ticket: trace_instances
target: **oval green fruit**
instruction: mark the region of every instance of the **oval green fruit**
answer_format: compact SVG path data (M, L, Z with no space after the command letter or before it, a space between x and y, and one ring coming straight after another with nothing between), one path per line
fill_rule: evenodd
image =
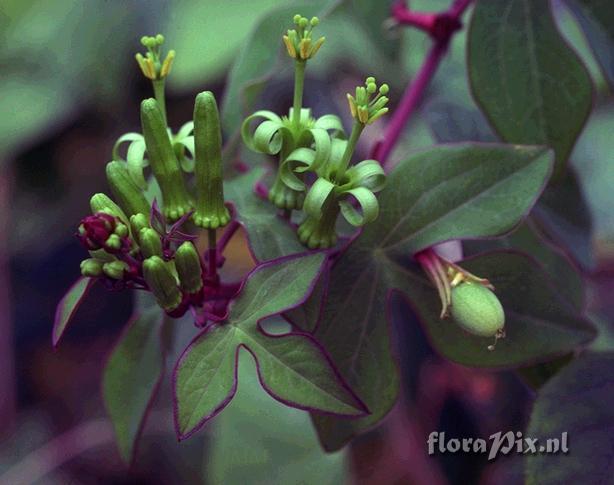
M502 331L505 323L505 316L503 308L497 297L491 290L480 284L464 282L452 289L451 298L451 314L455 321L465 330L477 336L490 337L495 336Z

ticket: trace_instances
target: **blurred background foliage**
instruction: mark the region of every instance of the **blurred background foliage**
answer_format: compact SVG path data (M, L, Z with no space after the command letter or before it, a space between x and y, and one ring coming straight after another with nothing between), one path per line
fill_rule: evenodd
M0 315L13 330L18 412L0 447L0 476L39 446L84 421L105 417L97 386L103 358L130 313L130 295L110 294L98 288L59 352L52 354L49 337L55 304L77 274L82 251L72 234L88 207L89 194L106 190L103 173L116 137L139 128L139 101L151 94L134 61L141 35L165 33L167 47L178 51L166 94L171 126L177 127L190 118L194 94L207 88L222 98L226 141L234 145L241 118L249 111L263 106L282 114L292 101L291 64L283 57L280 36L295 12L326 17L318 28L328 38L316 61L309 65L305 100L318 116L331 111L347 119L345 93L368 73L390 84L393 104L420 66L431 41L421 32L389 26L389 0L326 0L291 2L269 0L89 1L59 0L3 0L0 4L0 107L0 170L9 194L0 207L10 229L0 236L0 259L6 259L11 305ZM358 440L346 454L327 456L320 452L306 414L281 407L263 395L247 369L239 396L211 429L178 446L172 437L168 394L159 398L155 424L147 431L136 468L127 475L110 440L88 449L40 483L197 483L203 475L212 483L228 482L273 483L342 483L341 474L361 483L404 483L425 465L414 456L425 451L423 441L412 442L412 411L428 407L434 393L443 399L441 413L423 427L444 427L453 436L471 436L501 429L519 429L524 423L531 393L509 373L489 374L463 369L435 358L417 326L407 326L410 311L400 303L394 305L400 359L407 396L380 429ZM559 28L587 64L596 88L595 108L571 156L594 221L593 247L598 260L593 295L595 310L613 310L604 297L610 291L614 264L614 168L614 105L612 91L579 24L566 3L554 1ZM466 30L457 34L422 104L420 115L412 120L393 156L397 161L413 149L459 138L487 141L495 138L469 94L465 61ZM445 455L438 460L448 483L495 483L503 476L516 483L514 460L499 462L482 475L484 459ZM242 242L236 240L228 253L238 275L252 264ZM437 11L447 8L449 0L413 0L410 5L417 10ZM377 123L360 142L364 156L382 131ZM258 163L259 159L236 146L245 163ZM272 464L287 466L285 474L271 475Z

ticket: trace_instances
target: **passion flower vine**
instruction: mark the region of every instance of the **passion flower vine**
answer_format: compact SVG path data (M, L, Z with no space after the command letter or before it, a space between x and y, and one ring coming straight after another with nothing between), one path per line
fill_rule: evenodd
M524 365L568 353L590 340L593 331L579 316L559 308L560 296L539 267L522 252L492 250L468 259L445 257L438 253L442 243L505 238L505 246L517 249L510 233L518 228L532 229L522 224L548 183L556 156L547 147L514 143L464 143L441 145L407 154L387 172L390 156L445 53L469 1L462 0L440 14L419 14L397 3L392 11L399 24L415 25L428 32L435 45L400 100L389 100L390 87L371 76L346 95L350 124L347 135L340 117L332 113L317 117L303 102L307 64L316 61L326 39L317 36L320 19L294 15L293 24L277 41L294 65L294 98L284 115L260 109L249 99L244 119L222 132L222 122L234 119L219 111L215 94L205 89L196 95L191 119L176 128L167 120L164 84L171 71L174 52L162 54L163 36L143 37L146 53L135 56L141 72L152 82L153 96L140 102L141 130L121 136L112 148L106 174L110 195L96 193L75 232L84 249L81 276L58 305L52 339L56 347L85 295L95 283L113 290L139 290L137 309L105 367L103 392L124 459L130 461L167 360L168 339L180 328L194 336L178 357L172 372L173 412L178 439L187 439L226 407L237 390L238 356L246 350L254 359L262 388L280 402L310 412L321 442L328 451L336 450L383 419L394 406L401 385L392 352L387 320L394 295L406 296L436 352L462 365L497 368ZM228 244L238 231L243 230L255 267L236 282L227 276ZM366 158L359 156L357 145L366 128L376 122L383 124L383 137ZM284 319L290 326L284 334L270 333L267 318ZM238 103L241 92L229 86L223 108ZM224 138L235 140L240 135L248 151L240 152L233 142L223 146ZM550 255L551 248L540 245L533 256ZM536 309L533 292L549 303ZM141 367L143 354L158 364ZM250 50L257 43L245 41L240 48ZM338 245L342 228L348 239ZM388 120L389 105L395 108Z

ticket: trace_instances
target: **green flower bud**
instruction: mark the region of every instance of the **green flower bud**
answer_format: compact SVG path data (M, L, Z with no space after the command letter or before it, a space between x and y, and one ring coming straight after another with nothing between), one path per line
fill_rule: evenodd
M486 337L501 336L503 332L505 321L505 316L503 308L500 302L493 291L478 283L464 282L452 288L451 297L451 314L456 322L465 330L475 335Z
M191 210L191 202L186 187L181 168L171 144L162 112L155 99L151 98L143 101L141 105L141 124L151 168L161 190L163 202L163 213L167 220L175 221Z
M142 191L131 178L127 168L122 162L112 161L106 165L106 174L109 185L113 194L119 205L124 211L126 215L131 216L138 213L148 213L151 208Z
M160 236L154 229L150 228L143 228L139 233L139 244L142 254L144 258L148 258L153 256L157 256L162 257L162 246Z
M80 265L81 273L83 276L90 277L97 277L102 275L103 271L103 262L99 260L93 258L89 258L82 261Z
M176 279L169 267L159 256L153 256L144 260L143 265L143 276L148 286L152 292L158 303L165 311L170 312L176 309L180 304L182 300L182 295L177 285Z
M130 226L133 234L138 235L142 229L150 227L149 218L148 216L142 213L138 213L130 217Z
M111 199L107 195L103 193L96 193L91 197L90 202L90 207L93 214L100 212L107 213L116 217L126 224L128 224L128 218L121 208Z
M105 242L105 247L110 248L108 249L120 250L122 246L122 242L120 237L116 234L111 234Z
M195 162L194 171L196 180L197 194L196 211L192 217L197 226L209 229L215 229L226 225L230 219L230 214L224 203L222 164L222 139L218 109L214 95L209 90L201 93L196 97L194 111L194 128Z
M115 261L104 263L102 267L104 274L109 277L113 279L119 280L123 279L124 273L127 268L128 270L128 266L124 261L115 260Z
M174 261L179 278L181 288L186 292L192 294L197 293L202 287L202 270L199 255L193 243L188 240L180 245L176 252Z

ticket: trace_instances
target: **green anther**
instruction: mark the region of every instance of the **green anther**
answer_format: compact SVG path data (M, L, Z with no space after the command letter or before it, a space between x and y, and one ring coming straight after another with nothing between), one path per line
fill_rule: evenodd
M105 247L112 249L118 250L120 249L122 245L120 237L116 234L111 234L105 242Z
M302 17L300 14L295 14L293 18L293 22L297 25L299 25L299 23Z
M310 23L312 27L316 27L319 23L319 18L314 16L310 21Z
M130 217L130 226L133 234L138 235L142 229L150 227L149 218L148 216L142 213L134 215Z
M102 267L104 274L110 278L114 279L119 280L123 279L125 270L129 267L124 261L115 260L115 261L104 263Z
M165 311L170 312L176 309L180 304L182 299L182 295L177 285L176 279L168 265L159 256L153 256L144 260L143 265L143 276L149 288L152 292L158 303Z
M389 93L389 85L387 84L382 84L379 89L379 93L382 95L385 95Z
M83 276L90 277L97 277L103 275L103 262L97 259L89 258L82 261L80 265L81 273Z
M188 240L180 245L176 252L174 260L179 279L181 289L190 294L197 293L203 287L202 276L202 270L199 255L193 243Z
M299 20L298 26L302 28L306 28L308 26L309 22L307 18L303 17Z
M197 192L196 211L193 216L194 223L202 228L215 229L226 225L230 219L230 214L224 203L222 163L222 137L218 109L214 95L209 90L201 93L196 97L193 117L194 121L195 164L194 169Z
M355 94L355 98L347 93L347 98L352 116L360 123L364 125L372 123L388 112L386 105L389 100L385 95L389 93L389 86L383 83L378 89L374 77L368 77L365 82L365 86L357 86Z
M173 150L167 131L163 115L155 99L151 98L143 101L141 105L141 118L142 128L151 167L154 175L160 187L163 201L163 213L167 220L175 221L192 209L191 204L180 165Z
M93 214L100 212L107 213L116 217L126 224L128 224L129 220L128 218L121 208L111 199L107 195L103 193L96 193L91 197L90 202L90 207Z
M287 31L287 35L283 35L283 40L290 57L294 58L298 62L304 62L311 58L317 53L324 42L325 38L321 37L313 42L312 37L313 29L319 24L319 20L316 16L310 20L297 14L293 19L294 23L298 29L291 29Z
M138 213L148 213L151 209L142 191L135 183L130 176L127 167L124 163L116 161L110 161L106 167L106 177L112 192L119 205L123 210L126 215L131 216Z
M139 244L143 257L148 258L153 256L157 256L162 257L162 246L160 236L154 229L146 227L140 230L139 235Z
M451 298L451 314L456 322L464 329L472 334L484 337L489 337L502 336L505 322L505 316L503 308L495 293L480 283L463 282L452 289Z

